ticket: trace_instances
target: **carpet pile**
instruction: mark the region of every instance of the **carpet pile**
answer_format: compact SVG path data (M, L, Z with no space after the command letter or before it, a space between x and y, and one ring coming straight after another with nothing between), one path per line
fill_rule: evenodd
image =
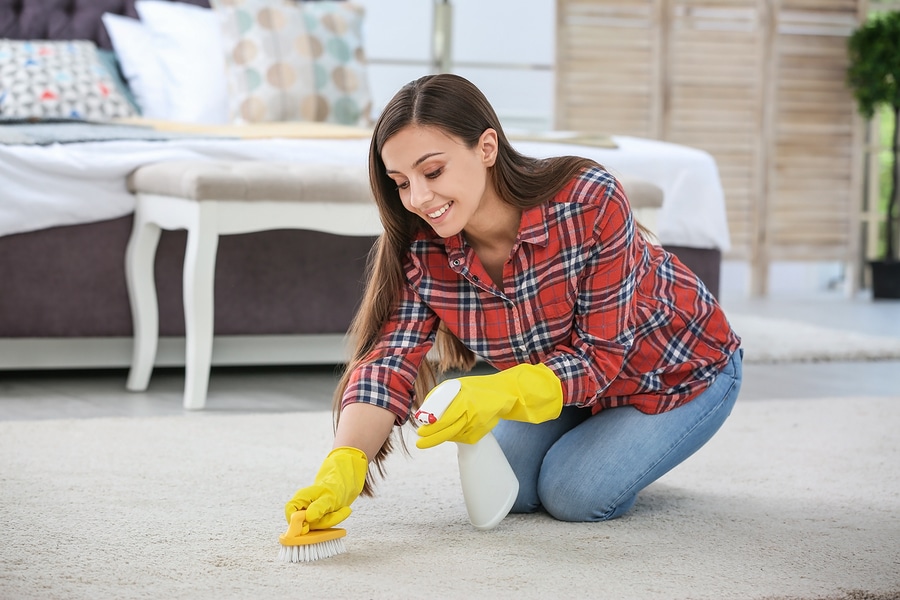
M885 600L900 595L900 397L739 402L731 418L709 445L642 493L631 513L610 523L560 523L543 514L509 516L494 531L478 532L467 523L452 444L392 456L376 499L359 499L346 522L348 553L310 564L279 564L277 535L284 529L283 503L299 486L309 484L331 442L330 414L322 412L279 414L192 414L170 417L0 422L0 599L264 598L513 598L521 600L561 597L627 599L828 599Z

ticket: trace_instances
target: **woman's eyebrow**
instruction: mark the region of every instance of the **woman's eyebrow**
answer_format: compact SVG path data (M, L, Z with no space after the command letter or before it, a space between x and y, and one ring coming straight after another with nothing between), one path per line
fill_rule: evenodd
M421 157L413 163L412 168L416 168L417 167L426 160L434 156L444 154L441 152L433 152L431 153L427 153ZM399 173L399 171L388 169L387 168L386 173L389 174Z

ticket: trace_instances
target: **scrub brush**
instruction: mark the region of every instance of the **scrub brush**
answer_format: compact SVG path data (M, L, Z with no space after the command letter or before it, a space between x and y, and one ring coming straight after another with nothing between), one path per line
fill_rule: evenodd
M341 528L332 528L321 530L309 530L305 520L305 510L292 513L288 529L279 538L281 545L278 557L281 561L288 563L299 563L312 562L324 558L329 558L346 552L346 547L342 538L346 536L346 530Z

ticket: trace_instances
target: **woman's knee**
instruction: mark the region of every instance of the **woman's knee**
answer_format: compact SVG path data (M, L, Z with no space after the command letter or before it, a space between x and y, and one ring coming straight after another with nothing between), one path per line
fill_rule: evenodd
M553 474L542 471L538 484L538 493L540 504L547 513L558 520L572 522L595 522L615 519L625 514L635 503L636 493L617 494L616 498L605 492L602 482L592 482L577 476L573 477L571 472L558 477Z

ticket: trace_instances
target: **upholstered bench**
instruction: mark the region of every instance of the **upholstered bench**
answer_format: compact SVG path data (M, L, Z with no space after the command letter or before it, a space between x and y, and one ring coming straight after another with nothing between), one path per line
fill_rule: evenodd
M167 161L136 169L128 178L129 189L137 196L133 230L126 251L126 277L134 328L134 350L126 387L133 392L147 390L158 347L158 307L154 276L154 259L162 229L186 229L188 233L183 274L186 354L185 409L202 409L206 402L213 341L214 273L219 236L278 229L302 229L352 236L379 235L382 231L377 209L371 194L366 167L264 163L255 161Z

